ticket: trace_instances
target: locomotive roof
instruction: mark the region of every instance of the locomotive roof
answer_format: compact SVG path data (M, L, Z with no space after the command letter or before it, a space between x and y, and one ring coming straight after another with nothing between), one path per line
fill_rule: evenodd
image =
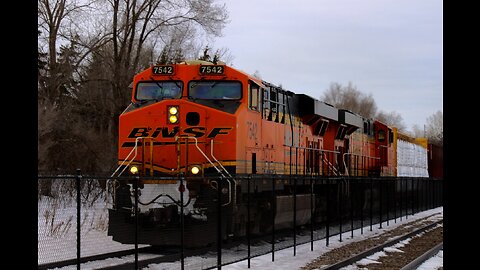
M304 94L294 94L298 99L298 103L299 107L298 110L300 116L311 115L317 115L331 120L338 121L338 109L333 106L329 104Z
M359 128L363 126L363 117L349 110L345 109L339 109L338 113L339 117L339 122L349 125L358 127Z

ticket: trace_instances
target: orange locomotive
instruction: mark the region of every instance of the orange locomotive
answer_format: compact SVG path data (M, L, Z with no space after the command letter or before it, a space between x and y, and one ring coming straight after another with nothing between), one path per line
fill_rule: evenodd
M119 129L119 167L112 176L118 176L128 168L141 176L139 203L142 230L139 236L139 243L162 245L179 244L179 208L184 205L185 238L189 246L202 245L215 241L215 194L220 187L222 194L222 215L225 219L222 230L223 237L246 235L246 196L247 186L241 175L255 175L251 214L254 218L252 233L265 233L274 228L285 228L292 225L293 185L291 179L282 176L396 176L395 142L396 129L380 122L365 118L347 110L342 110L303 94L296 94L247 74L224 64L197 60L168 65L153 66L136 75L133 81L132 102L120 116ZM109 233L118 242L133 243L133 222L130 215L132 204L130 185L120 180L114 180L114 201L109 213ZM296 225L304 225L312 219L310 205L310 183L303 181L296 194L297 216ZM317 199L326 193L318 186L314 186ZM272 196L272 174L277 178L275 192ZM182 194L189 200L182 206L180 198ZM186 180L186 186L179 189L180 181ZM265 221L273 218L274 224ZM321 211L320 206L315 206L316 211ZM271 202L277 207L272 209Z
M133 82L132 102L120 117L119 146L119 163L139 166L142 175L176 175L180 172L191 173L192 167L197 167L202 174L214 173L223 167L231 174L249 173L276 174L302 174L339 175L339 168L349 149L349 135L365 125L365 134L373 136L374 126L385 129L385 125L362 117L346 110L341 110L305 95L290 92L225 65L217 65L204 61L192 61L173 65L151 67L136 75ZM353 156L362 157L350 170L358 172L378 171L380 162L374 162L374 158L379 156L377 150L363 151L367 147L377 148L380 144L388 149L387 140L373 140L360 133L356 138L357 147L352 141ZM137 152L131 152L136 145Z

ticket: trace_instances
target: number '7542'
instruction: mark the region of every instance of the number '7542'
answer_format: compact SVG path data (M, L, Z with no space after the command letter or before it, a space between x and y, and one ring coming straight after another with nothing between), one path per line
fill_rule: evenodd
M200 66L200 74L213 74L211 75L219 74L223 74L224 72L224 66L216 65L207 65L203 66Z
M153 74L160 75L170 75L174 74L174 67L172 66L153 66L152 69Z

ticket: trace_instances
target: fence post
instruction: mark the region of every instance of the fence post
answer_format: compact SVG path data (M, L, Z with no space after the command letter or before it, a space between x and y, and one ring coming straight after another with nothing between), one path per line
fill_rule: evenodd
M311 251L313 251L313 238L314 222L315 218L314 217L314 200L313 196L314 190L314 180L316 184L316 182L317 178L310 177L310 193L311 191L310 198L310 204L311 224L310 228L311 244Z
M427 205L428 199L428 179L425 179L422 184L423 194L423 209L424 211L428 210L428 203Z
M378 180L379 190L379 220L380 224L379 228L382 229L382 212L383 196L383 181L379 180L381 179L376 179Z
M77 209L77 270L80 270L81 247L81 231L80 224L81 220L80 215L81 215L80 211L81 207L81 192L80 188L81 170L77 168L75 177L76 181Z
M435 196L433 196L433 185L434 183L432 179L430 179L429 182L429 186L430 202L430 208L428 209L433 209L435 206L434 202Z
M294 177L293 200L293 246L294 244L293 251L293 256L296 256L296 220L297 212L296 207L297 203L296 199L297 178L297 176Z
M348 183L347 188L348 186L349 190L348 194L350 194L350 209L351 227L351 238L353 238L354 234L354 217L353 219L354 212L353 214L354 208L354 203L353 201L355 189L353 188L352 187L352 182L350 177L348 180L345 180L349 182Z
M395 181L394 180L390 182L394 183L393 184L393 200L394 214L394 218L395 224L397 221L397 211L396 213L397 209L397 185Z
M416 189L416 211L417 213L421 211L420 209L421 205L420 200L419 183L419 179L417 178L415 181L416 185L415 183Z
M139 181L140 179L138 175L135 175L134 183L133 184L134 188L134 192L135 202L134 201L135 207L134 211L135 215L135 269L138 269L138 187Z
M405 199L404 197L405 205L405 214L406 214L405 218L408 219L408 178L404 179L405 181Z
M221 203L222 195L222 184L224 179L222 175L221 177L220 175L217 187L217 213L218 211L217 220L217 269L221 269L221 262L222 258L221 254L222 240L222 226L221 213L222 201Z
M330 193L330 178L327 178L326 180L327 182L326 193L326 245L328 248L329 244L329 222L330 222L329 218L329 214L330 210L329 207Z
M370 231L372 231L373 223L373 178L370 178Z
M180 235L181 239L181 270L184 270L184 196L185 187L184 184L184 177L183 172L180 172L180 184L179 188L180 196L180 205L181 211L180 216L181 230Z
M337 191L340 190L339 195L339 241L342 242L342 227L343 217L342 219L343 211L343 191L342 193L343 185L343 179L336 179L337 187Z
M364 210L363 206L365 205L363 202L361 206L360 204L360 211L361 233L363 236L364 219L363 221L364 217L363 216ZM364 179L362 178L360 178L360 186L362 187L361 190L362 194L361 195L361 199L363 196L362 202L367 199L365 195L365 186Z
M272 214L272 218L271 222L272 228L272 244L271 242L272 250L272 261L273 263L275 256L274 258L275 249L274 251L275 245L275 215L276 203L275 192L276 194L275 187L275 178L272 174L271 178L272 182L272 201L271 205L272 209L271 208Z
M415 213L415 208L414 210L415 203L415 199L414 182L414 178L410 178L411 182L411 199L412 203L411 205L412 215L416 214Z
M385 181L386 191L385 195L386 197L386 222L388 227L389 225L389 220L390 218L389 213L390 209L389 204L390 198L389 194L390 190L390 186L388 180L383 180Z
M250 268L251 246L251 241L250 237L251 231L250 209L250 184L252 176L250 175L248 176L247 189L247 233L248 259L248 268Z
M443 202L443 181L437 180L440 182L437 182L438 188L438 200L437 198L438 205L439 207L443 205L442 200Z
M437 185L437 205L439 208L442 204L442 183L444 183L439 181L441 180L438 180Z
M400 189L399 194L400 197L399 200L400 214L399 212L400 221L404 220L403 219L403 189L402 180L397 177L395 180L396 181L396 185L399 185Z

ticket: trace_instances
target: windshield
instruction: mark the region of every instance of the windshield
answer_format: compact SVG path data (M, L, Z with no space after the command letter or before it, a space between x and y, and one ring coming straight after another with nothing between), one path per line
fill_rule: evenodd
M149 82L140 82L137 84L136 99L139 100L161 100L165 98L181 98L182 94L183 82L179 81L151 81Z
M241 99L242 95L242 90L240 82L228 81L193 81L189 83L189 98L194 99L232 100L236 100Z

